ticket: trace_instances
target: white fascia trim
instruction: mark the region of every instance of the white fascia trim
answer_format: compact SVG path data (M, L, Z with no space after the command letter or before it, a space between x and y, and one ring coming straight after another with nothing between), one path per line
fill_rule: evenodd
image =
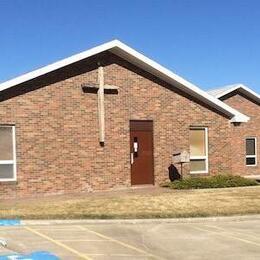
M259 95L251 89L243 84L235 84L237 85L233 85L235 86L231 88L216 95L216 98L220 98L230 93L231 93L236 90L241 89L243 93L247 94L248 96L253 98L254 99L258 100L260 103L260 95Z
M145 63L145 65L149 65L150 67L158 72L157 76L170 83L177 83L181 86L179 88L183 91L190 94L195 97L201 100L220 111L232 117L230 122L234 123L236 122L240 123L245 122L249 122L250 118L229 106L215 97L214 97L193 84L164 67L140 53L128 46L119 41L118 42L120 46L117 47L134 57L139 61L139 65L141 65L140 62ZM116 54L120 54L117 52L111 51ZM154 70L152 74L155 74Z
M115 44L116 40L98 46L88 50L71 56L51 64L35 70L31 72L24 74L13 79L7 81L0 84L0 91L2 91L9 88L33 79L43 75L61 68L74 63L102 52L112 48L116 45Z
M71 64L76 62L87 58L108 50L120 56L125 58L136 65L142 68L159 77L169 83L173 84L173 83L183 91L195 97L221 112L232 118L230 122L246 122L250 119L245 115L230 107L223 102L212 96L191 83L162 66L161 65L138 52L128 46L117 40L114 40L109 42L72 56L38 69L15 78L7 81L0 84L0 92L6 89L33 79Z

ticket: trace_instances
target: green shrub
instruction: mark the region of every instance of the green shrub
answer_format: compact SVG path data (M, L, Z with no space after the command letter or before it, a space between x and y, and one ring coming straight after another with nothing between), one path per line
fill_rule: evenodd
M168 187L174 189L194 189L215 188L219 188L234 187L249 186L253 186L258 185L258 182L254 180L246 179L240 176L226 175L215 175L217 176L203 177L192 177L186 178L182 180L177 180L172 182L168 182L161 185L163 187Z

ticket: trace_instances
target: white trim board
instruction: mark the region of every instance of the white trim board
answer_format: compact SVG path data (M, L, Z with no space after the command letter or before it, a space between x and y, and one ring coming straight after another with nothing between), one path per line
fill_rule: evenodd
M117 40L111 41L80 53L51 64L2 83L0 86L0 92L7 89L36 78L43 75L61 68L105 51L109 51L137 66L161 79L166 82L176 87L213 108L229 117L231 122L247 122L250 118L236 110L219 100L183 78L175 74L171 71L121 42Z
M259 103L260 103L260 95L255 92L251 89L243 84L237 83L239 84L235 84L226 86L208 91L208 93L217 98L221 98L235 91L239 91L248 97L254 100Z

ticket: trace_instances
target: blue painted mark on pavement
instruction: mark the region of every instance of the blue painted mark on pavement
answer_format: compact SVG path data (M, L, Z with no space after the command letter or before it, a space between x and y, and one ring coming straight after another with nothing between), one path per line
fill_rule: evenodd
M59 260L60 258L48 252L44 251L37 251L39 252L34 252L28 255L24 255L12 254L0 256L0 260Z
M17 219L0 219L0 226L12 226L21 225L21 221Z

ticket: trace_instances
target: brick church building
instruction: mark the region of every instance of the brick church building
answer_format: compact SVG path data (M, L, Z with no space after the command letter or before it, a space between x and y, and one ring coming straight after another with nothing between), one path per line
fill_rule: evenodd
M230 86L207 93L179 76L119 41L114 40L0 84L0 198L24 197L118 189L139 185L157 185L169 179L168 167L172 164L174 151L187 151L189 155L189 162L183 164L183 175L188 176L206 176L227 173L243 175L260 175L259 160L257 156L260 152L260 96L243 85ZM174 166L180 171L180 164Z

